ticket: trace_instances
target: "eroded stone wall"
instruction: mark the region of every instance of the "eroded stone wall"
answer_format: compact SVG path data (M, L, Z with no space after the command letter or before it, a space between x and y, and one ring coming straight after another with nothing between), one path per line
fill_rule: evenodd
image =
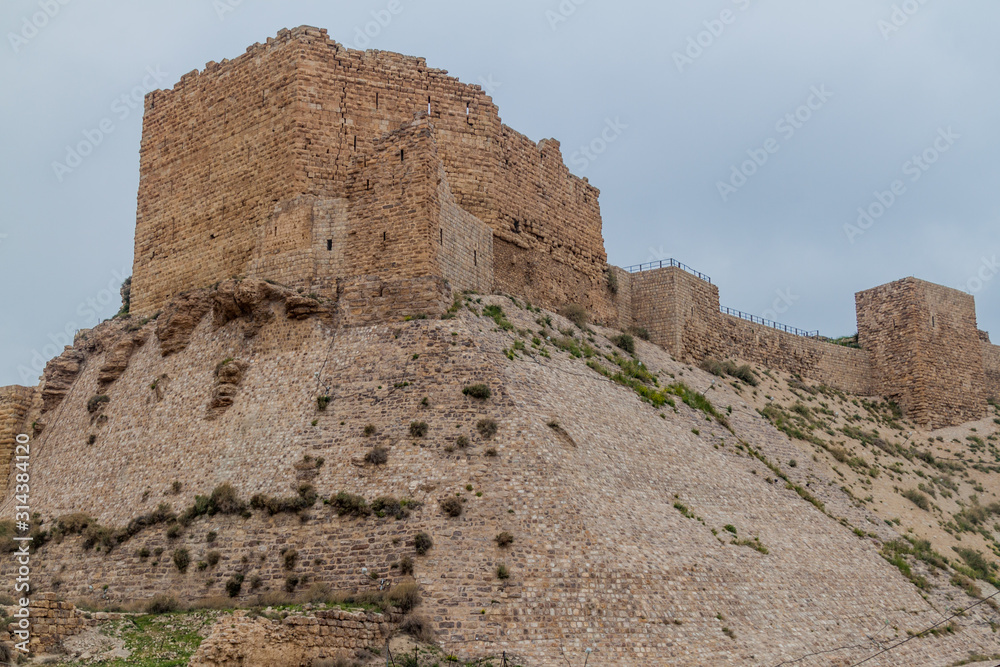
M31 408L35 393L34 389L17 386L0 387L0 469L4 474L6 480L6 473L10 471L18 436L22 434L31 435L25 423L28 413ZM2 486L6 496L6 481Z

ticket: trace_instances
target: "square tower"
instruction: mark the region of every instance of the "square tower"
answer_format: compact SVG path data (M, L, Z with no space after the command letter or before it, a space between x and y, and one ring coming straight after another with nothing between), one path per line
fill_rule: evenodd
M907 415L921 425L938 428L983 418L986 408L984 360L976 319L974 297L963 292L910 277L856 294L856 303L860 346L869 353L881 394L896 401Z

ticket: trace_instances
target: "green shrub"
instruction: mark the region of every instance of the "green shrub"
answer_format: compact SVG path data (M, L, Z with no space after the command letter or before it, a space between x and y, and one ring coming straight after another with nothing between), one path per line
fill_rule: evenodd
M630 327L627 331L634 336L643 340L648 341L650 340L650 335L649 331L645 328L641 327Z
M400 559L399 566L400 574L405 575L412 575L414 570L414 563L413 558L407 555Z
M493 419L487 418L478 421L476 425L477 430L483 439L490 439L498 432L498 423Z
M513 543L514 539L513 535L509 531L504 531L495 536L495 541L500 548L505 548L509 546Z
M207 563L209 567L215 567L219 562L221 558L221 552L213 550L208 552L205 557Z
M319 411L325 411L332 399L327 395L317 396L317 407Z
M412 437L424 437L428 432L429 427L427 423L422 421L415 421L410 423L409 432Z
M470 446L470 442L468 437L464 436L458 436L455 443L456 447L460 449L465 449Z
M570 303L564 306L560 311L561 315L582 329L586 328L589 320L589 315L586 309L582 305Z
M244 574L235 574L225 582L225 589L230 598L235 598L240 594L244 580Z
M508 331L513 330L514 328L513 324L506 319L503 309L497 305L486 305L483 310L483 315L493 319L501 330Z
M339 516L343 516L366 517L372 514L372 510L368 505L366 500L361 496L344 492L339 492L330 499L330 505L333 506Z
M164 614L180 610L180 605L176 598L161 594L153 597L146 605L146 613L151 614Z
M110 398L106 395L96 395L87 401L87 409L89 413L95 413L101 406L110 402Z
M284 590L289 593L292 593L298 585L300 581L299 577L295 575L290 575L285 578Z
M424 555L432 548L433 544L432 538L425 532L418 532L414 537L414 542L415 552L419 555Z
M190 563L190 554L187 548L179 548L173 551L172 557L173 563L180 572L186 572L187 569Z
M497 578L501 580L509 579L510 573L508 566L504 563L501 563L496 566L495 573Z
M210 543L214 543L217 538L217 532L215 531L209 531L206 536L206 542L212 544Z
M607 284L609 291L613 294L617 294L619 290L619 281L617 276L613 270L609 268L605 271Z
M491 390L486 384L474 384L465 387L463 390L463 394L470 397L482 400L488 400L491 396Z
M289 549L282 554L283 564L283 568L287 570L292 570L298 562L298 552L294 549Z
M460 499L454 496L450 496L440 501L439 505L443 513L452 518L459 517L463 511L463 505Z
M930 500L926 495L915 489L910 489L903 492L902 495L923 510L928 511L930 508Z
M612 343L629 354L635 354L635 342L633 337L629 334L623 333L611 339Z
M256 494L251 499L250 506L255 509L267 511L272 516L281 513L298 513L314 505L318 499L318 495L313 486L309 484L303 484L298 487L298 496L281 498L268 496L263 494Z
M383 496L373 500L370 506L372 511L380 518L389 517L393 517L399 520L409 518L411 510L418 508L421 504L407 499L399 499L389 496Z
M380 445L369 450L365 457L365 461L373 465L384 465L388 460L388 450Z

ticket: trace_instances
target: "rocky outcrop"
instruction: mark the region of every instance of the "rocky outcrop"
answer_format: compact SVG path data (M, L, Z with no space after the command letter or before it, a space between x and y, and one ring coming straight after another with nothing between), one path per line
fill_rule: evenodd
M156 333L158 339L161 345L161 354L165 357L185 349L189 343L194 330L211 308L212 304L206 292L200 291L181 295L172 303L164 314L159 318Z
M246 362L235 360L225 360L216 367L215 374L215 385L210 403L208 407L211 416L215 417L230 407L233 403L239 387L249 366Z
M68 346L60 356L52 360L47 364L43 374L43 382L42 395L43 401L42 412L48 412L56 408L66 396L82 369L85 362L85 356L82 352Z
M146 335L142 333L137 333L122 339L112 346L105 357L105 363L100 369L100 373L97 381L102 385L110 384L119 378L125 371L134 351L145 343Z

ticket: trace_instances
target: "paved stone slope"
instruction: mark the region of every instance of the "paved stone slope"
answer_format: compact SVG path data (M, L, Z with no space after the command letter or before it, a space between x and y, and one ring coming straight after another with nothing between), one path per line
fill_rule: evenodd
M85 511L107 526L122 526L165 501L179 512L226 481L246 500L255 494L289 497L306 481L325 499L342 490L372 499L388 495L422 503L405 518L346 518L321 502L298 514L250 510L249 518L223 514L196 518L170 538L170 524L152 525L112 548L84 550L79 536L66 535L40 549L37 583L71 598L99 591L110 601L146 599L165 591L186 599L223 594L226 580L243 575L239 601L251 605L257 593L284 589L289 580L355 590L409 580L392 566L410 555L424 602L420 607L445 650L466 657L510 650L541 666L580 661L589 647L604 665L771 665L830 650L796 665L848 665L873 653L874 646L932 626L958 605L938 595L927 598L878 554L882 541L898 536L814 472L782 466L797 450L728 385L703 372L672 360L661 348L638 340L637 355L662 387L679 381L705 394L733 430L679 400L657 408L585 364L589 361L613 368L612 330L585 333L561 318L501 297L460 298L456 318L338 329L328 306L275 286L250 281L188 296L154 322L110 322L78 339L79 371L61 399L42 416L43 432L33 443L33 504L45 520ZM950 665L974 652L993 653L996 640L979 611L955 620L954 633L915 639L867 665ZM173 551L188 548L192 563L183 573L171 562ZM388 462L375 466L364 459L375 445L387 449ZM423 556L413 552L418 532L430 535L434 546ZM438 503L458 496L462 515L449 518ZM750 451L780 466L806 500ZM462 393L476 382L491 387L486 401ZM497 434L484 437L477 424L495 419ZM501 549L493 538L510 531L514 543ZM123 363L122 339L139 343ZM427 423L426 435L411 435L413 422ZM102 384L110 361L118 378ZM509 579L497 578L500 563L509 569ZM0 576L10 576L11 562L3 561ZM217 404L221 383L228 405ZM331 399L321 412L317 396Z

